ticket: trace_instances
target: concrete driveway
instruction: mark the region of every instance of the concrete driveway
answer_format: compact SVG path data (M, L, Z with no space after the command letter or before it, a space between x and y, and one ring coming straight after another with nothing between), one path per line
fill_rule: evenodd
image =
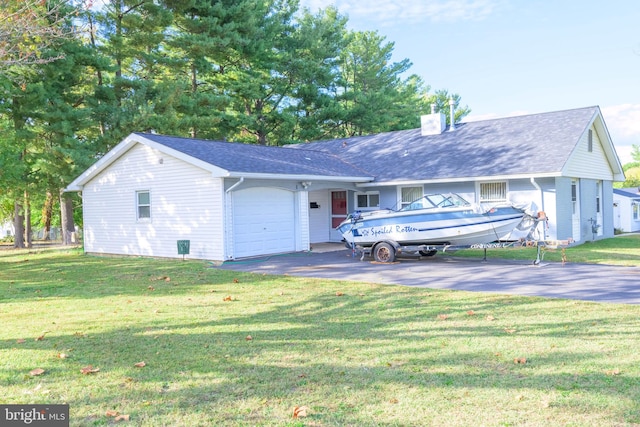
M352 257L351 251L339 246L324 250L226 262L221 265L220 269L279 275L285 275L391 284L430 288L490 292L534 296L552 297L613 303L640 304L640 268L580 264L542 263L536 267L530 261L509 261L494 259L483 260L440 256L415 258L400 258L399 262L388 264L375 263L369 258Z

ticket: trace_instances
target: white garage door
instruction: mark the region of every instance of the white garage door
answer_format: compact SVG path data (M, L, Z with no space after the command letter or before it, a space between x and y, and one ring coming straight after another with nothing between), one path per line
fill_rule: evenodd
M240 190L233 193L233 218L234 254L236 258L295 251L295 212L294 193L286 190L260 187Z

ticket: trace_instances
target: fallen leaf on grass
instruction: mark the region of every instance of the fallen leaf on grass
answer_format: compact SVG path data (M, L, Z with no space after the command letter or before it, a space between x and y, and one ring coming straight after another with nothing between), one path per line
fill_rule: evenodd
M393 398L389 400L389 403L395 404L399 403L399 400L397 398Z
M61 359L65 359L69 357L68 354L64 353L59 353L58 352L57 357Z
M223 301L231 301L233 300L232 296L227 296L223 298Z
M521 358L515 358L514 361L515 364L525 364L527 363L527 359L523 357L519 357Z
M245 340L249 341L253 340L252 336L251 335L247 335L245 339Z
M301 407L296 406L293 410L293 418L296 418L307 417L307 412L308 408L305 406L299 406Z
M35 337L35 341L43 341L45 337L45 335L50 331L46 331L41 334L43 335L41 335L36 338Z
M233 280L234 283L239 283L239 279L235 278Z
M516 332L516 329L505 328L504 331L510 334L512 334Z
M344 295L343 292L338 291L337 293L336 291L336 296L342 296Z
M24 339L17 339L16 343L21 344L26 342L26 340Z
M32 370L28 373L32 376L37 376L41 375L45 373L45 370L41 368L37 368Z
M620 374L622 372L617 368L615 369L606 371L606 375L611 376L615 376Z
M438 314L437 318L440 320L446 320L449 316L446 314Z
M134 367L141 368L146 366L146 363L143 361L137 363L136 364L135 362Z
M476 314L473 310L472 310L470 310L466 312L468 314L466 315L473 316Z
M147 289L151 291L154 291L155 289L154 287L150 285Z
M96 373L100 371L100 369L98 368L93 368L93 366L92 365L88 365L88 366L81 368L80 372L84 375L86 375Z
M495 317L491 315L487 315L486 318L486 320L491 321L495 320Z
M107 410L105 414L107 417L111 417L115 419L113 420L117 422L122 421L129 421L130 417L130 415L126 414L120 414L118 411L114 410Z

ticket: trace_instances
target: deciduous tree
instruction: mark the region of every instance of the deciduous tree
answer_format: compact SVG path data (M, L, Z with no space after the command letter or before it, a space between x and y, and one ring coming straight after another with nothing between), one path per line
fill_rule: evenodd
M66 19L63 9L67 8L66 2L60 1L20 0L0 0L0 70L6 71L9 66L40 64L53 61L59 58L42 55L43 50L60 39L70 37L73 33L72 28L60 24Z

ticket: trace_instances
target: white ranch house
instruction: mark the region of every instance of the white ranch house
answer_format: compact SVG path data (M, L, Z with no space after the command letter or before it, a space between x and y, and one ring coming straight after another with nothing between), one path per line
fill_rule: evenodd
M87 253L178 257L177 240L190 240L189 258L221 261L263 255L310 250L313 243L341 241L334 227L352 211L401 206L428 192L455 191L470 201L490 204L506 200L535 203L549 216L548 239L572 239L578 242L614 235L613 181L624 181L623 171L598 106L562 111L456 124L453 129L445 127L443 114L424 115L422 128L282 147L261 146L139 133L132 133L68 186L67 191L82 192L84 221L84 248Z
M622 189L613 189L614 211L614 228L624 232L636 232L640 231L640 188L622 188Z

